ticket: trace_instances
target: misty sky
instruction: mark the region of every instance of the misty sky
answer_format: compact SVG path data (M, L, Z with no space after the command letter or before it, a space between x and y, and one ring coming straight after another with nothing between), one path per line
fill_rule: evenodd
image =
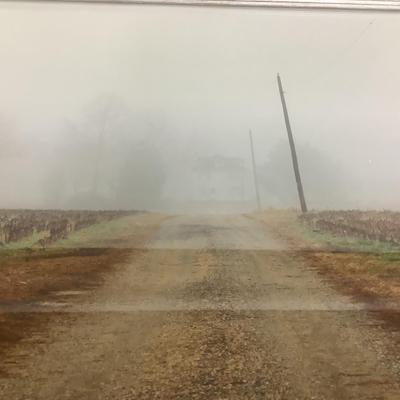
M46 168L39 161L44 148L56 149L66 121L78 119L87 106L98 96L111 93L123 101L130 116L143 129L131 135L150 136L169 163L184 170L188 158L217 154L249 160L248 129L252 128L259 165L267 160L270 149L286 136L276 81L276 72L282 76L296 141L312 145L341 167L338 173L348 172L359 184L355 205L362 207L395 207L400 200L400 133L400 42L400 15L383 13L327 12L251 9L139 6L96 6L0 3L0 120L18 137L19 161L2 160L2 206L39 206L41 197L38 183Z

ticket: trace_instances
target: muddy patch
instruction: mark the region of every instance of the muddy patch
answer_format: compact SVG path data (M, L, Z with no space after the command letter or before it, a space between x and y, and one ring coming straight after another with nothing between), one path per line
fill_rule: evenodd
M89 248L85 249L20 250L0 253L0 356L25 337L31 336L36 329L43 329L43 324L49 323L49 313L40 313L30 312L30 308L34 309L36 305L46 306L67 304L70 299L79 297L102 284L106 275L114 270L115 266L123 262L133 255L134 250Z

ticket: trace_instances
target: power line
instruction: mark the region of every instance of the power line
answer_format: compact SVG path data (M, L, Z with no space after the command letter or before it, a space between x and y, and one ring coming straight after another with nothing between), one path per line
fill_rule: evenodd
M339 52L336 55L333 59L333 61L328 68L324 70L321 74L311 80L307 85L311 85L315 83L328 76L343 60L343 56L349 53L360 41L365 35L371 27L375 22L375 19L368 22L368 23L360 32L351 43Z

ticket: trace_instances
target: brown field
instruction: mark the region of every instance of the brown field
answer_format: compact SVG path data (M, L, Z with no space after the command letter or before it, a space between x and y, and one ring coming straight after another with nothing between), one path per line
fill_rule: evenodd
M400 213L379 212L333 211L315 212L303 215L293 210L271 210L263 213L257 214L257 218L263 221L273 228L276 236L290 244L291 249L332 283L342 292L353 296L357 299L365 302L370 309L390 310L389 314L385 313L386 318L390 313L391 318L398 320L400 329L400 317L398 317L400 307L400 251L395 247L390 247L394 240L389 243L382 238L393 238L391 234L383 235L383 232L396 232ZM368 226L375 227L371 234L366 233ZM375 222L383 220L384 224L375 226ZM390 215L395 215L391 224ZM336 222L326 223L327 219ZM377 235L378 229L382 236ZM368 237L374 239L369 242Z
M327 232L336 235L345 237L350 236L356 238L390 243L396 245L400 245L400 212L388 211L361 211L357 210L335 211L310 212L299 217L301 222L313 230L319 232Z
M61 239L66 239L71 232L74 232L103 221L108 221L137 213L137 211L96 211L52 210L0 210L0 246L4 246L27 239L26 245L30 248L33 244L45 247Z

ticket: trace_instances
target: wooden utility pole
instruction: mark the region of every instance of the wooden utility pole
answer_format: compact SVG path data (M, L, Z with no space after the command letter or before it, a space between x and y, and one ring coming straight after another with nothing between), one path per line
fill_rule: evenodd
M278 73L277 78L278 84L283 111L286 126L290 147L294 171L299 199L300 200L301 210L303 213L307 212L307 207L303 189L296 151L295 145L292 132L288 114L284 93L280 76Z
M252 160L252 164L253 174L255 189L257 204L258 209L260 212L261 208L261 205L259 192L258 181L256 166L255 159L253 142L251 129L249 132L250 145Z

